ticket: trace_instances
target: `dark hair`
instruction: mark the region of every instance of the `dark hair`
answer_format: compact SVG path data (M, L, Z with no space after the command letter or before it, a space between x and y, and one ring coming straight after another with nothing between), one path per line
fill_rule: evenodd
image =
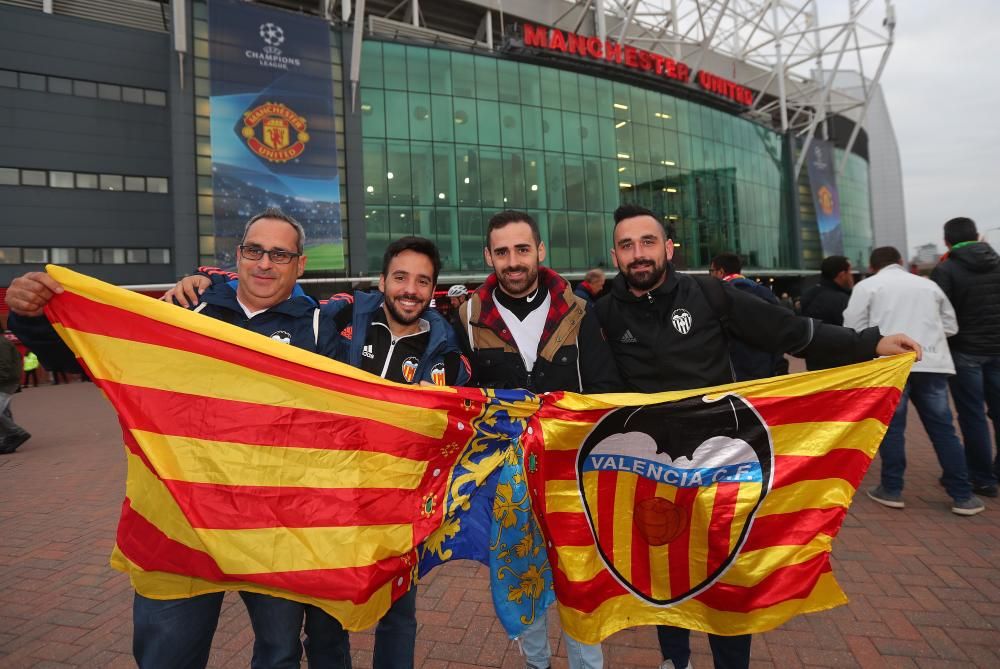
M296 230L297 236L297 252L301 254L304 250L305 232L302 225L292 217L276 207L269 207L255 215L246 223L241 241L242 244L245 241L251 226L259 220L264 219L275 219L283 221L289 224Z
M822 261L821 268L821 275L827 279L832 280L841 272L850 270L850 261L845 256L829 256Z
M870 256L870 265L873 270L877 272L883 268L892 264L902 264L902 258L900 252L894 247L888 245L883 247L879 247L873 250Z
M948 245L952 245L968 241L978 241L979 237L975 223L972 219L964 217L958 217L947 221L944 225L944 239Z
M384 253L381 274L387 277L390 261L404 251L412 251L426 256L431 260L433 268L433 280L436 285L441 266L441 261L438 249L434 242L426 238L414 236L406 236L389 243Z
M664 222L663 219L651 210L636 204L623 204L617 208L613 214L616 228L619 223L624 220L640 216L647 216L651 217L659 223L664 230L666 238L671 240L675 239L676 232L673 224L668 221Z
M490 236L493 231L504 227L513 223L526 223L530 227L536 246L542 242L538 225L531 215L525 212L513 210L504 210L491 217L488 223L486 234L485 245L487 249L491 249L490 242Z
M742 269L742 263L740 258L737 254L729 252L725 252L714 257L711 261L710 266L717 269L722 269L727 275L740 273Z

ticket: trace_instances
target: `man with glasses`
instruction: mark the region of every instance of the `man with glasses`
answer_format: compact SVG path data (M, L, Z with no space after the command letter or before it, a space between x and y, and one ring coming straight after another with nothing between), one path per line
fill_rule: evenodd
M397 241L386 250L380 286L386 293L354 294L320 307L295 283L305 270L304 231L299 223L277 209L268 209L248 221L237 254L237 278L221 277L214 282L204 277L188 277L204 284L193 310L283 342L367 369L359 360L381 362L381 377L403 382L438 381L460 386L468 377L450 327L436 312L427 309L441 264L437 250L431 241L413 237ZM302 651L300 635L305 617L307 658L312 667L350 667L349 637L337 621L317 607L255 593L240 593L247 607L255 633L253 668L299 667ZM133 654L141 668L205 668L223 600L223 592L171 600L151 599L135 593ZM45 360L74 361L73 355L43 316L43 306L63 288L45 273L33 272L14 280L5 297L13 313L9 326ZM414 590L399 599L381 621L376 634L375 668L412 666L416 630ZM414 351L420 346L420 352L410 364L391 365L406 350ZM371 340L380 353L370 359L361 355L363 343ZM369 337L364 326L381 318L385 328L369 328Z

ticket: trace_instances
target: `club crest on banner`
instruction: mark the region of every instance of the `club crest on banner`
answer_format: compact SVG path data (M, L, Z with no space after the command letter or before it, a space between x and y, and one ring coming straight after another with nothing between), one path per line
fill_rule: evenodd
M671 605L686 600L711 586L731 565L748 534L755 515L770 488L773 469L773 446L769 428L754 408L743 397L731 394L712 399L705 396L641 407L626 407L607 412L586 438L577 455L576 470L579 489L600 556L615 578L637 597L655 605Z
M416 374L419 362L418 358L411 356L402 361L401 370L404 378L408 383L412 382Z
M251 151L270 162L286 162L294 159L301 155L309 138L306 119L300 116L287 106L281 103L268 102L244 113L243 118L244 124L241 133ZM294 142L291 134L295 132Z

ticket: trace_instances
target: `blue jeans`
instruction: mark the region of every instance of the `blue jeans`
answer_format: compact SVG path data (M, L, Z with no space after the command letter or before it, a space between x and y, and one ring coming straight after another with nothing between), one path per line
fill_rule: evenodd
M972 496L971 485L968 479L964 448L956 433L948 400L947 375L939 373L916 372L911 374L901 396L900 401L879 450L881 461L881 486L890 494L900 494L903 489L903 476L906 468L905 445L905 434L908 400L912 400L934 448L943 473L941 481L949 495L957 501L964 501Z
M998 424L1000 417L1000 357L974 355L953 351L952 356L956 369L956 375L950 379L950 387L965 445L969 477L974 486L992 487L997 485L1000 474L1000 455L994 460L994 436L999 433ZM994 428L991 435L984 405Z
M133 607L133 653L139 669L203 669L207 664L222 605L224 593L219 592L181 599L165 600L149 599L135 592Z
M304 615L307 636L306 653L311 667L321 669L350 669L350 654L347 634L336 620L316 607L265 595L240 592L246 604L255 636L251 669L299 668L302 653L301 632ZM220 592L179 599L165 600L150 599L136 593L133 606L133 653L140 669L203 669L207 664L225 593Z
M379 622L376 628L373 664L373 669L412 669L414 665L415 644L417 627L416 616L416 585L412 585L408 592L396 600Z
M713 656L715 669L747 669L749 665L752 635L723 636L708 634L709 643ZM659 625L656 629L662 656L666 660L671 660L677 669L682 669L687 666L690 660L690 630L671 626Z
M527 666L533 669L544 669L550 666L551 650L547 635L547 618L543 615L536 618L534 622L524 631L520 637L521 648L524 654ZM601 669L603 665L603 656L601 644L584 644L563 633L567 646L568 662L570 669Z
M351 669L349 636L337 620L317 607L281 598L249 592L240 592L247 608L255 636L251 669L300 669L303 645L300 641L304 618L307 638L304 645L310 667L325 669Z

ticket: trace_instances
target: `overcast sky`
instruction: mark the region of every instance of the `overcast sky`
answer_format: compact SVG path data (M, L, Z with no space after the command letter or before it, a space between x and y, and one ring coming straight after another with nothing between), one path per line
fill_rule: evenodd
M1000 3L993 0L953 0L948 3L910 0L896 0L896 42L881 80L901 153L909 247L903 256L912 256L917 245L935 241L943 252L941 225L954 216L967 216L976 220L980 233L1000 225L1000 60ZM820 20L825 24L840 7L847 5L846 0L820 0ZM872 0L865 24L877 26L884 13L884 1ZM1000 247L1000 229L985 232L990 242ZM870 77L875 72L865 65Z

